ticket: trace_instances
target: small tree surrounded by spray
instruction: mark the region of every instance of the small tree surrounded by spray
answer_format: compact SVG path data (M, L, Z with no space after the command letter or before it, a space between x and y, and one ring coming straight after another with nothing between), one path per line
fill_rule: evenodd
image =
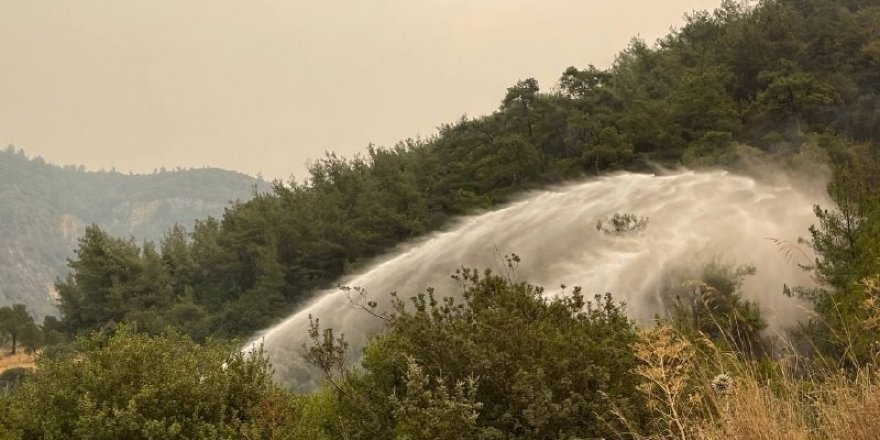
M648 217L640 217L631 213L615 213L610 218L598 220L596 226L597 230L606 234L611 234L615 235L619 234L637 232L645 229L649 221Z

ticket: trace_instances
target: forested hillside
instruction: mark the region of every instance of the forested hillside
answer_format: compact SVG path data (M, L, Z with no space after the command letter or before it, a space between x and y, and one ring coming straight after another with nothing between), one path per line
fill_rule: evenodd
M141 247L98 227L88 228L70 265L71 275L59 283L63 333L81 335L75 354L48 356L0 406L0 426L13 438L215 438L377 439L576 439L580 438L681 439L805 439L876 438L880 410L876 361L880 351L880 0L763 0L754 6L727 0L718 11L692 13L684 26L652 45L635 39L608 69L570 67L543 92L532 78L511 85L493 114L443 125L438 135L344 159L331 154L312 163L307 181L275 183L273 190L197 223L190 233L176 227L159 244ZM834 174L827 190L837 206L816 206L816 225L802 233L817 258L802 265L817 283L810 287L788 286L784 291L812 309L782 342L768 337L760 308L739 295L748 268L716 266L697 269L684 297L652 328L638 328L612 294L590 300L577 287L556 298L510 274L464 269L454 275L462 288L455 292L426 291L411 298L388 296L392 314L381 314L373 303L358 305L381 321L385 331L369 340L360 365L346 365L347 341L313 318L303 358L325 375L321 388L310 394L295 394L272 382L262 352L248 356L209 337L244 337L288 314L312 292L403 241L443 227L454 216L496 206L524 190L618 170L650 170L658 166L717 167L740 171L758 162L782 174L805 160L826 165ZM618 217L614 234L640 227L636 214ZM507 268L514 271L520 257L510 255Z
M534 79L522 79L507 90L497 111L489 115L443 125L435 138L406 141L391 148L371 148L362 157L342 158L331 154L312 163L307 181L276 184L274 191L228 210L221 218L200 222L189 236L172 237L160 250L165 265L147 268L160 257L116 242L95 229L82 241L71 279L62 285L66 318L75 329L93 329L125 317L142 289L134 276L120 308L107 303L105 290L117 288L120 277L93 257L113 248L142 273L166 272L163 290L173 291L165 301L151 301L151 315L167 313L180 298L192 299L206 318L195 334L248 335L286 314L316 288L326 286L358 264L403 241L441 227L450 217L497 205L516 192L567 180L619 170L645 170L652 166L726 167L796 154L805 144L815 147L840 167L854 168L875 189L878 126L880 122L880 16L872 1L770 1L753 10L728 1L718 11L692 13L686 26L652 45L634 39L609 70L570 67L543 93ZM77 305L84 302L90 304L88 312Z
M39 315L57 312L50 300L56 278L66 273L66 259L73 256L73 252L87 225L95 223L113 235L138 240L159 240L175 222L190 228L195 219L221 214L231 201L246 200L252 197L256 185L266 185L252 178L237 173L213 169L164 171L149 175L127 175L112 171L88 172L81 168L54 166L40 158L30 158L22 151L10 147L0 152L0 283L0 306L22 303Z

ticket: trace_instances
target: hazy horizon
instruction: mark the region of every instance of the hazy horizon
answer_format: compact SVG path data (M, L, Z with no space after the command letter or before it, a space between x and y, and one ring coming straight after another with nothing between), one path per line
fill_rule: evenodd
M521 78L535 77L547 91L568 65L606 67L636 34L650 43L681 23L684 13L716 7L721 0L669 0L647 3L634 0L615 2L559 0L549 9L546 2L486 0L479 2L460 0L295 3L270 0L250 2L161 0L145 3L86 0L74 3L0 0L0 53L7 64L0 73L0 145L10 144L57 164L83 165L90 170L115 168L121 172L148 172L160 167L218 167L270 178L303 177L306 161L331 150L347 156L364 151L369 143L387 147L404 138L432 135L439 124L494 111L508 87Z

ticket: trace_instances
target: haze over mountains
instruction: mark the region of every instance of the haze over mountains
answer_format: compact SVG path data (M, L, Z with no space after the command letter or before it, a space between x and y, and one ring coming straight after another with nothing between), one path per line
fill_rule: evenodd
M214 168L162 171L151 174L124 174L113 171L89 172L80 167L54 165L39 157L31 158L24 151L9 147L0 152L0 270L0 306L23 303L38 316L54 313L52 285L56 278L66 273L65 260L72 255L78 239L87 225L95 223L116 236L131 237L137 241L158 240L175 222L190 229L195 220L218 215L233 201L250 199L255 191L267 189L266 182L240 173Z

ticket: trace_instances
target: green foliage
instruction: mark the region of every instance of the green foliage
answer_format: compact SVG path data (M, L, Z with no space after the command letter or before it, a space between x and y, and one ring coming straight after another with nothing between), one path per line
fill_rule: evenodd
M616 213L606 220L599 220L596 225L596 229L606 234L618 234L635 232L640 231L647 227L649 219L646 217L640 217L631 213Z
M815 265L805 268L813 271L820 284L817 288L797 288L791 291L813 303L816 314L800 326L799 333L803 338L804 351L814 352L834 362L840 362L849 367L856 367L875 360L880 351L876 343L880 335L880 329L868 324L871 316L866 304L870 296L863 281L880 273L880 182L880 163L876 153L857 148L846 148L846 144L830 139L822 139L823 145L840 164L827 190L837 206L833 210L815 206L818 224L811 227L809 244L817 254Z
M11 368L0 373L0 395L9 394L30 374L29 370L25 368ZM2 420L2 416L0 416L0 420Z
M688 147L683 154L682 159L683 163L689 166L696 167L731 167L737 165L740 154L731 134L727 132L707 132L703 136Z
M449 298L438 299L432 289L406 302L394 296L394 313L387 318L386 332L374 339L365 350L361 371L327 372L330 386L338 401L339 414L345 414L348 426L334 435L344 438L437 438L429 435L447 435L451 438L590 438L611 435L623 429L612 410L637 420L642 412L634 369L638 363L630 345L638 339L633 325L609 296L597 297L595 303L586 302L579 289L549 300L542 289L487 272L483 274L465 268L456 275L464 291L462 303ZM345 347L338 339L319 339L314 351L328 354L320 358L338 358Z
M405 382L406 394L401 398L391 394L392 417L398 422L394 429L393 438L417 440L454 440L464 438L480 438L485 433L478 426L477 420L482 404L476 401L477 393L476 379L471 378L467 381L457 381L451 390L442 377L433 382L415 361L409 360Z
M766 111L775 112L783 112L787 114L800 114L808 108L825 105L829 105L835 102L837 97L834 88L827 84L819 82L814 76L801 72L790 74L781 74L774 72L762 76L762 80L768 83L767 87L758 94L756 104Z
M163 171L148 175L121 174L114 171L87 172L81 167L51 165L39 157L30 158L22 151L11 146L0 151L0 238L5 250L0 256L0 305L25 303L38 320L49 314L57 314L50 291L51 282L66 272L65 263L86 225L96 223L112 235L157 241L169 226L175 223L191 225L195 218L220 214L231 200L250 198L255 190L265 190L265 183L238 173L214 169L203 169Z
M79 352L74 356L57 359L39 359L37 372L17 388L13 394L0 403L7 411L0 420L0 431L31 439L87 438L92 439L144 439L247 438L246 434L259 434L248 438L267 438L265 431L281 428L281 421L269 419L273 407L280 406L288 419L293 415L283 392L272 382L267 362L259 351L250 357L239 352L235 344L214 342L200 345L181 335L172 333L157 337L134 333L130 327L121 327L112 333L104 332L79 340Z
M42 344L42 333L26 309L26 306L22 304L16 304L11 307L6 307L0 308L0 335L7 336L11 344L11 353L15 354L19 344L24 345L31 353Z
M728 346L734 351L754 360L768 353L769 347L761 333L768 326L757 304L742 298L740 290L745 277L756 274L756 270L752 265L734 266L716 257L708 261L697 274L674 277L671 288L667 289L664 294L670 319L678 331L695 338L705 335L718 344Z

